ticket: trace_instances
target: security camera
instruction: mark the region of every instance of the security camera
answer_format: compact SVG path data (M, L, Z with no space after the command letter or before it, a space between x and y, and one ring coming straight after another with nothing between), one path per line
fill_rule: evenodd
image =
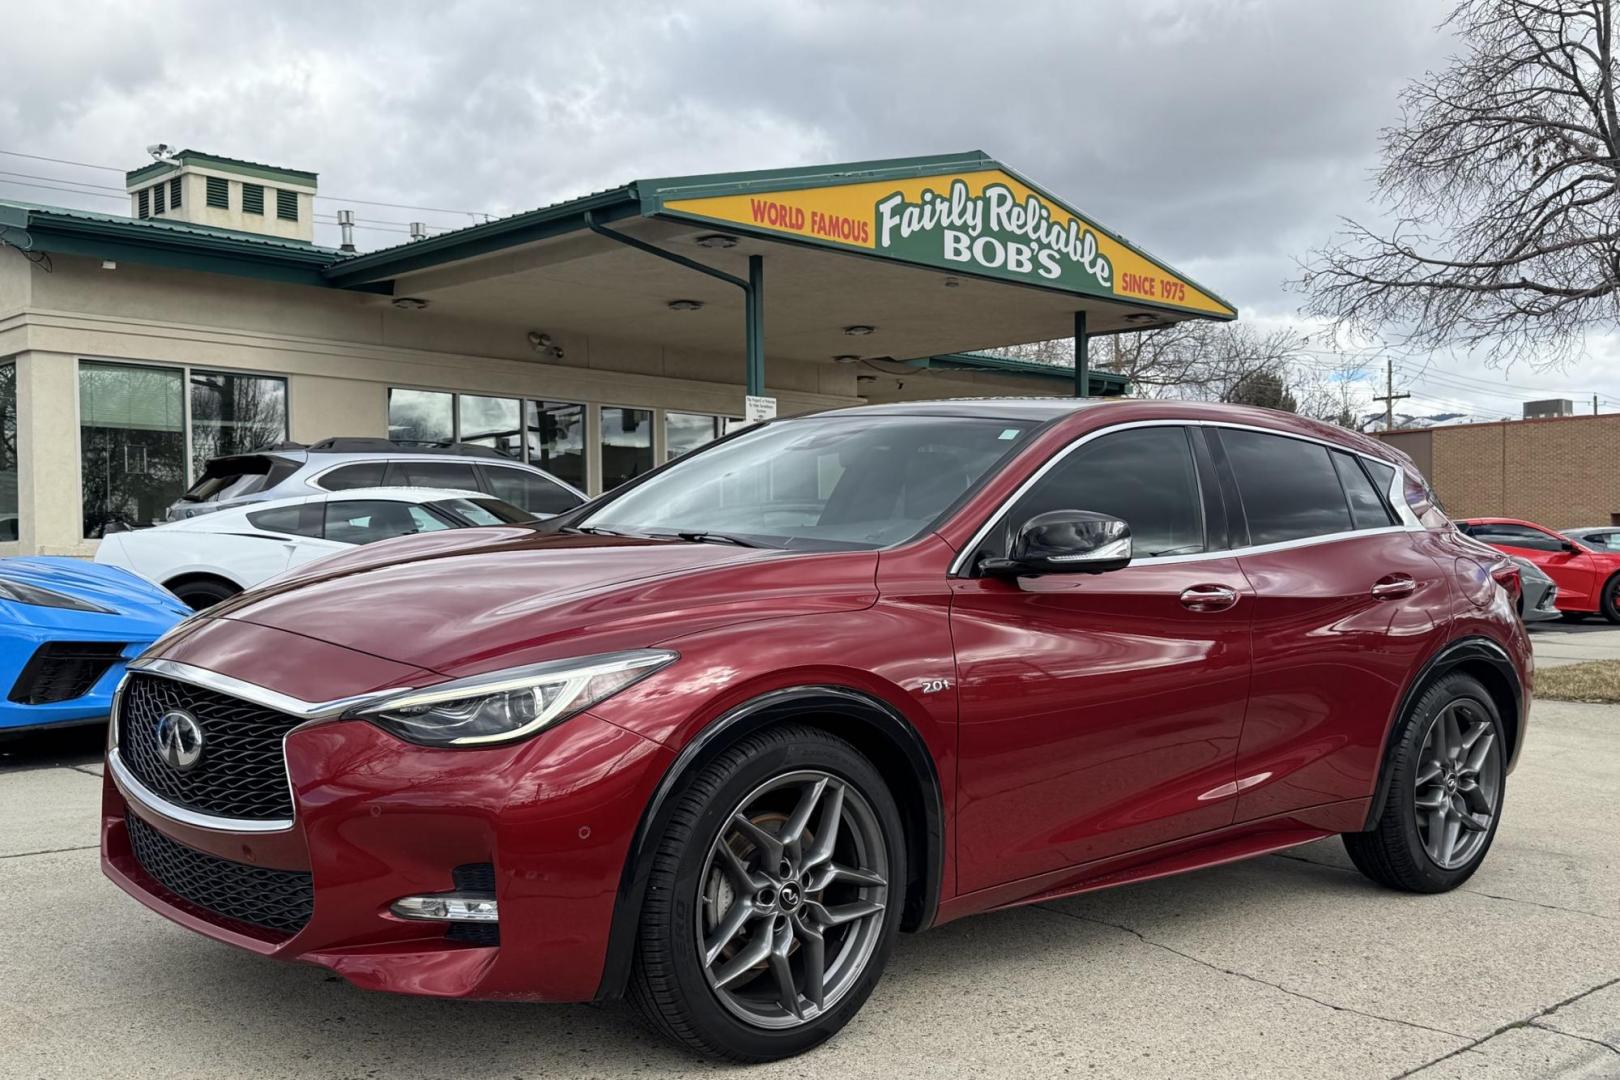
M537 351L545 351L550 349L554 343L549 335L536 331L530 331L527 335L527 339L530 345Z
M156 160L161 161L170 157L177 151L169 143L161 143L149 144L146 148L146 152Z

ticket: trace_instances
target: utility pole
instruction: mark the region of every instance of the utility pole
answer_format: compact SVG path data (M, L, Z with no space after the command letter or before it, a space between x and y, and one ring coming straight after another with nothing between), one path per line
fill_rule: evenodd
M1373 401L1383 401L1386 405L1386 432L1393 429L1393 405L1396 400L1405 399L1411 397L1409 393L1396 394L1393 389L1393 359L1386 359L1386 395L1379 397L1374 397Z
M1595 393L1593 396L1593 415L1596 416L1599 412L1599 396Z

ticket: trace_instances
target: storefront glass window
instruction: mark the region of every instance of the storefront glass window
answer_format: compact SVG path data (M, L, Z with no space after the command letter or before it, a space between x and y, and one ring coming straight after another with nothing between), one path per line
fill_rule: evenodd
M515 459L521 458L522 450L522 433L520 427L520 402L516 399L461 395L458 399L460 441L493 448L500 454Z
M18 465L16 387L16 369L12 363L0 364L0 543L17 540L19 536L19 525L17 491Z
M193 468L199 474L211 458L266 449L286 440L288 435L286 380L272 377L192 371L189 377Z
M603 405L601 412L602 488L605 492L653 468L653 412L649 410Z
M724 432L725 418L706 414L665 411L665 424L666 460L672 460L721 436Z
M580 404L546 401L528 401L526 422L529 462L583 491L586 487L585 468L585 441L586 409Z
M159 520L186 487L185 398L182 371L85 362L80 365L80 433L84 536L98 539L106 525L114 520L142 526Z
M394 440L424 443L448 443L454 440L454 395L447 393L395 388L389 390L389 437Z

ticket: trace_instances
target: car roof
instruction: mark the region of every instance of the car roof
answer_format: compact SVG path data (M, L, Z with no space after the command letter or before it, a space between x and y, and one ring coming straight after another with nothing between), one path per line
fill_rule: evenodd
M297 506L313 502L380 500L398 501L418 504L454 498L492 499L488 493L468 490L394 486L348 489L242 504L225 508L217 512L165 523L154 528L178 528L206 532L229 528L229 522L280 508Z
M1506 517L1480 516L1471 516L1456 519L1461 522L1468 524L1507 524L1524 526L1547 532L1556 532L1548 527L1529 520Z
M948 416L1057 423L1073 416L1097 420L1097 426L1140 420L1162 420L1195 423L1203 421L1243 425L1323 441L1378 458L1395 467L1416 470L1409 456L1391 445L1354 430L1285 411L1224 403L1140 398L1085 399L1072 397L986 397L891 403L857 406L806 415L803 419L837 416Z

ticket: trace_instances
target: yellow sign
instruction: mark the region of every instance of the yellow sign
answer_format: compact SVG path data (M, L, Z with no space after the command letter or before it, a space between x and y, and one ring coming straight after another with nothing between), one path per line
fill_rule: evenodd
M993 169L965 173L765 192L670 200L662 206L665 211L937 267L1230 318L1237 313L1229 306L1005 172Z

